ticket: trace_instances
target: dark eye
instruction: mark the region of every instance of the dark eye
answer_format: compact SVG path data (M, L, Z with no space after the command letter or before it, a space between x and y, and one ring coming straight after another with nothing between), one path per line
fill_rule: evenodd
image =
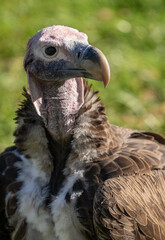
M49 56L53 56L56 52L56 48L54 47L50 47L52 46L48 47L45 49L45 53Z

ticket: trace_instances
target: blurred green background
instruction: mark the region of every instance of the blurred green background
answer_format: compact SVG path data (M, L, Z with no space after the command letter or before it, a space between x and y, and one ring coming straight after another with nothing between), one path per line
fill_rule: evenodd
M13 140L12 133L15 127L13 119L18 105L22 98L21 94L23 86L27 86L25 73L22 66L23 59L28 39L35 34L39 30L47 26L57 24L70 26L86 33L89 37L89 42L103 51L109 61L111 68L111 82L106 90L101 83L92 81L94 88L99 90L102 101L105 103L108 116L111 123L131 128L151 130L165 134L165 123L164 119L165 113L165 11L165 1L163 0L93 0L62 0L58 1L54 0L1 0L0 15L0 150L12 144Z

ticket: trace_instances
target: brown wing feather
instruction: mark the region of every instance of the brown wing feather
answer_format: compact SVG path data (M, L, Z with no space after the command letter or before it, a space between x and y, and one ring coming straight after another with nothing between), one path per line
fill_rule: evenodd
M114 240L129 239L165 239L165 229L164 225L165 221L165 197L165 191L164 187L165 183L165 171L163 170L165 166L165 139L160 135L155 133L135 131L114 126L112 126L111 133L115 135L118 146L111 150L111 155L99 161L99 164L101 168L101 177L104 182L95 195L94 204L94 214L93 216L95 228L99 240L114 239Z
M94 204L94 221L95 229L98 235L98 239L112 239L116 240L129 239L161 239L161 240L165 239L165 213L164 215L165 209L165 170L155 170L149 175L123 176L107 180L98 190L95 197Z
M3 240L10 240L10 237L12 230L9 226L7 219L7 217L11 217L15 212L17 207L17 201L15 193L17 192L21 184L22 183L15 183L18 172L16 167L15 166L16 161L17 162L21 160L12 152L17 149L14 147L10 147L0 154L0 205L0 239ZM8 193L10 193L10 196L9 196L6 201L5 199Z
M102 178L104 181L111 178L123 175L129 175L138 174L151 173L152 170L157 169L163 169L165 166L165 139L160 135L153 133L148 132L132 131L128 129L120 128L113 126L113 134L117 137L118 147L114 148L111 155L106 157L99 162L100 166L101 166Z

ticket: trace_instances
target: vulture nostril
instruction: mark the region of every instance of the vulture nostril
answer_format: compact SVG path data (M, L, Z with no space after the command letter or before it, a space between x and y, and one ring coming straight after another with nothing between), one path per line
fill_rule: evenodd
M81 54L80 50L77 54L78 60L80 58Z

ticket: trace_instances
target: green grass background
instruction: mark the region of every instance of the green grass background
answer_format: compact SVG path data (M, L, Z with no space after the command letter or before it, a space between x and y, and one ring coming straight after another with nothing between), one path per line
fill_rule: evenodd
M89 37L89 42L103 51L109 61L111 68L111 82L105 90L102 84L97 82L92 81L94 88L99 90L102 101L105 103L107 113L111 123L131 128L151 130L165 134L165 123L164 119L165 113L165 11L165 0L75 0L25 0L1 0L0 15L0 151L13 143L12 133L15 127L13 119L18 105L22 98L21 94L23 86L27 86L25 73L22 66L23 59L28 39L35 34L39 30L47 26L57 24L70 26L86 33Z

